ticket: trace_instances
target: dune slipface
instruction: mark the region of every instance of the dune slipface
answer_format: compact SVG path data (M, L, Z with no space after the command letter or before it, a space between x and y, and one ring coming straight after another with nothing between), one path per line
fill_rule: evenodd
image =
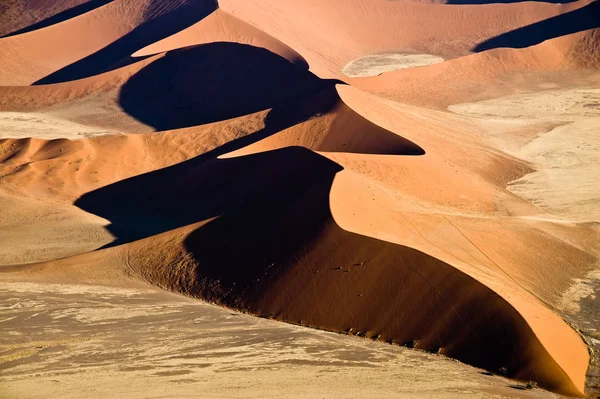
M452 375L471 383L412 392L415 381L398 381L392 369L361 395L378 397L380 385L401 395L427 396L429 391L451 398L479 395L546 397L535 386L568 396L598 395L598 314L600 239L596 208L600 206L600 191L582 171L592 168L600 150L597 121L600 116L599 1L482 3L478 1L431 2L372 0L219 0L68 0L9 1L0 5L0 287L9 299L26 305L3 307L0 364L13 396L47 395L29 382L31 373L69 385L68 392L89 392L87 380L113 378L117 396L136 397L149 379L157 396L208 390L197 370L217 374L211 355L165 342L165 330L135 342L117 329L161 325L174 297L191 305L203 301L221 305L190 323L173 322L195 337L194 322L212 326L215 318L251 351L256 333L237 331L233 310L294 325L273 334L284 340L306 327L367 338L380 355L394 345L421 350L438 374L450 368L436 353L459 360ZM236 377L239 397L315 397L315 390L286 391L267 389L255 381L257 369L271 370L277 362L267 355L249 366L243 356L227 353L225 380ZM307 362L317 372L347 372L340 381L362 373L341 355L332 363ZM309 357L308 348L287 348L283 354L290 374ZM36 310L44 302L78 305L55 320ZM102 359L92 356L114 341L104 323L125 339ZM44 326L35 345L27 340L30 320ZM91 337L81 359L65 353ZM151 366L132 367L132 349ZM360 365L378 371L381 364L366 356ZM76 295L109 291L99 301ZM160 347L175 351L166 357L146 348ZM135 322L113 321L115 309ZM153 313L134 308L153 300ZM154 294L140 301L135 290L148 290ZM365 342L338 334L336 342ZM59 362L35 363L54 353ZM406 363L417 375L423 364ZM570 181L559 188L555 175ZM314 377L306 377L305 385L314 387ZM133 299L124 307L121 296ZM339 386L322 389L341 392Z
M301 147L290 148L222 160L207 161L178 172L147 177L149 186L168 181L168 194L155 195L151 206L137 207L137 216L127 213L132 218L165 223L173 227L207 219L201 226L185 233L178 230L132 244L126 251L129 266L147 280L164 288L255 314L309 326L364 336L444 354L489 370L506 370L509 376L523 380L534 380L553 390L568 394L577 394L577 388L562 369L543 347L525 320L510 304L484 285L447 264L416 250L344 231L333 221L329 208L329 189L340 166ZM106 210L88 208L89 204L102 203L101 196L107 195L126 209L138 201L113 190L104 194L101 189L82 198L78 203L83 208L124 224L129 216L117 218ZM243 176L241 185L223 185L222 180L231 181L235 176ZM431 315L435 315L436 323L431 323Z

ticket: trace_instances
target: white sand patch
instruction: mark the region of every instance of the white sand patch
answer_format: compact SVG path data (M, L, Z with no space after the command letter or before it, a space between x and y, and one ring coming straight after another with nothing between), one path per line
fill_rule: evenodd
M600 279L600 264L598 264L597 269L593 270L583 278L578 278L574 279L572 284L567 291L564 292L559 302L559 308L563 311L572 314L578 314L581 310L580 301L586 298L595 299L595 293L594 286Z
M53 116L39 113L0 112L0 139L14 138L30 138L53 139L61 138L74 139L115 133L99 128L86 126Z
M442 62L444 59L440 57L428 54L408 54L388 53L390 54L368 55L354 60L347 64L341 71L348 77L355 77L376 76L382 73L403 69L430 65Z
M600 89L596 88L553 90L534 93L522 94L475 103L453 105L448 108L453 112L477 118L481 125L496 131L494 141L505 141L499 147L512 155L530 162L534 165L536 171L510 183L507 188L512 192L530 201L543 210L558 217L582 221L600 221ZM513 133L518 126L523 127L523 123L530 125L548 126L535 139L516 144ZM498 131L498 119L514 124L512 129L507 123L504 131Z

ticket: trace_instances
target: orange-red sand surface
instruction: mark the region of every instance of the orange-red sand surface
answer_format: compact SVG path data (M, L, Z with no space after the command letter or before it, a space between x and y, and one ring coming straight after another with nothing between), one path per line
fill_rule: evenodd
M583 0L570 2L363 0L7 0L0 8L0 397L186 397L327 398L598 397L600 391L600 1Z

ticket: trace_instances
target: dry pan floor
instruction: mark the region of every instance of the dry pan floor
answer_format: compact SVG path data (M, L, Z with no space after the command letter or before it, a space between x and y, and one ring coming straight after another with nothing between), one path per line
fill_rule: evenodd
M86 398L122 397L135 398L190 397L233 398L421 398L425 396L440 398L551 398L557 396L542 390L525 390L514 382L482 371L441 356L358 338L288 325L272 320L256 318L140 285L127 288L80 285L25 283L0 283L0 371L1 397L14 399L39 397Z

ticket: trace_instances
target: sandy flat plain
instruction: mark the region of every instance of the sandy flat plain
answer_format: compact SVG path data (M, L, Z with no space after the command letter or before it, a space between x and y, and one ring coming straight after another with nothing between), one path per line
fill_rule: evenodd
M1 283L0 290L2 304L0 323L2 334L0 345L2 397L19 398L59 396L67 398L116 396L137 398L158 397L195 397L278 398L282 396L337 398L381 397L416 398L426 395L442 398L474 397L479 398L550 398L555 396L543 391L520 390L513 382L438 356L357 338L282 324L273 320L261 319L162 292L150 287L121 288L117 287L27 283Z

